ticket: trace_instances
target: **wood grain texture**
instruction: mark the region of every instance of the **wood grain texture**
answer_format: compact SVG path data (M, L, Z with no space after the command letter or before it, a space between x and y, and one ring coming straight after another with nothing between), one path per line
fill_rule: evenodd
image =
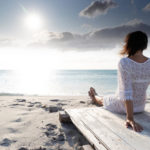
M147 104L146 111L142 113L134 115L135 116L135 120L141 124L145 130L140 133L138 133L132 130L125 127L125 115L121 115L112 113L102 108L98 107L87 108L73 109L67 109L66 111L69 115L72 121L75 125L80 131L95 148L95 149L100 150L106 149L113 150L150 150L150 104Z
M94 147L96 150L108 150L100 143L102 142L98 140L96 136L95 138L95 135L93 133L92 134L90 130L88 130L84 124L84 122L82 120L83 116L82 116L78 113L74 113L74 110L76 109L71 109L73 110L66 110L66 111L70 116L70 117L72 121L78 129L85 137L89 142L93 148ZM69 113L67 112L69 111Z

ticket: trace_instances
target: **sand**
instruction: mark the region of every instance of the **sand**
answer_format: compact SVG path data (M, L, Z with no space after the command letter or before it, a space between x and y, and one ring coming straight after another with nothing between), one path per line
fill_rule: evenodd
M43 96L0 96L0 150L75 150L79 150L82 145L88 144L88 142L80 133L75 126L71 123L60 123L59 118L59 111L69 108L93 107L96 107L90 103L91 101L88 96L57 96L53 97Z

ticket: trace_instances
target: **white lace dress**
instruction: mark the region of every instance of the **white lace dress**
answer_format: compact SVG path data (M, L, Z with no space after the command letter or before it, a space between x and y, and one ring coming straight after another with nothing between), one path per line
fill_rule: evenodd
M143 63L139 63L134 61L127 57L121 59L118 64L118 87L115 95L113 95L103 96L104 104L104 108L110 111L118 113L126 113L126 111L124 103L125 100L129 100L133 101L133 110L135 113L144 111L146 96L146 91L150 82L150 58L146 61Z

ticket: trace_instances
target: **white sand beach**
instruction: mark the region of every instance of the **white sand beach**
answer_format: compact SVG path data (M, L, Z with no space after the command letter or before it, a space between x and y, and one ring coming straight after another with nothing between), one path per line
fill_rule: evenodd
M72 150L74 149L79 150L82 145L88 144L87 140L84 138L72 123L60 123L59 118L59 111L68 108L91 107L96 107L90 103L91 101L88 96L57 96L53 97L43 96L0 96L0 150ZM53 110L50 108L55 107Z

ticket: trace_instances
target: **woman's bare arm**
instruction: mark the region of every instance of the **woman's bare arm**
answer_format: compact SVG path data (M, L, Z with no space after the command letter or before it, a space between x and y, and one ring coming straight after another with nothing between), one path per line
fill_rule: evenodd
M133 102L130 100L126 100L125 103L127 115L126 114L127 119L132 120L134 120L133 115Z
M126 113L127 111L126 118L126 126L129 127L129 126L133 128L133 130L138 131L136 132L141 132L143 130L142 126L137 123L134 121L133 110L133 102L131 100L127 100L125 101Z

